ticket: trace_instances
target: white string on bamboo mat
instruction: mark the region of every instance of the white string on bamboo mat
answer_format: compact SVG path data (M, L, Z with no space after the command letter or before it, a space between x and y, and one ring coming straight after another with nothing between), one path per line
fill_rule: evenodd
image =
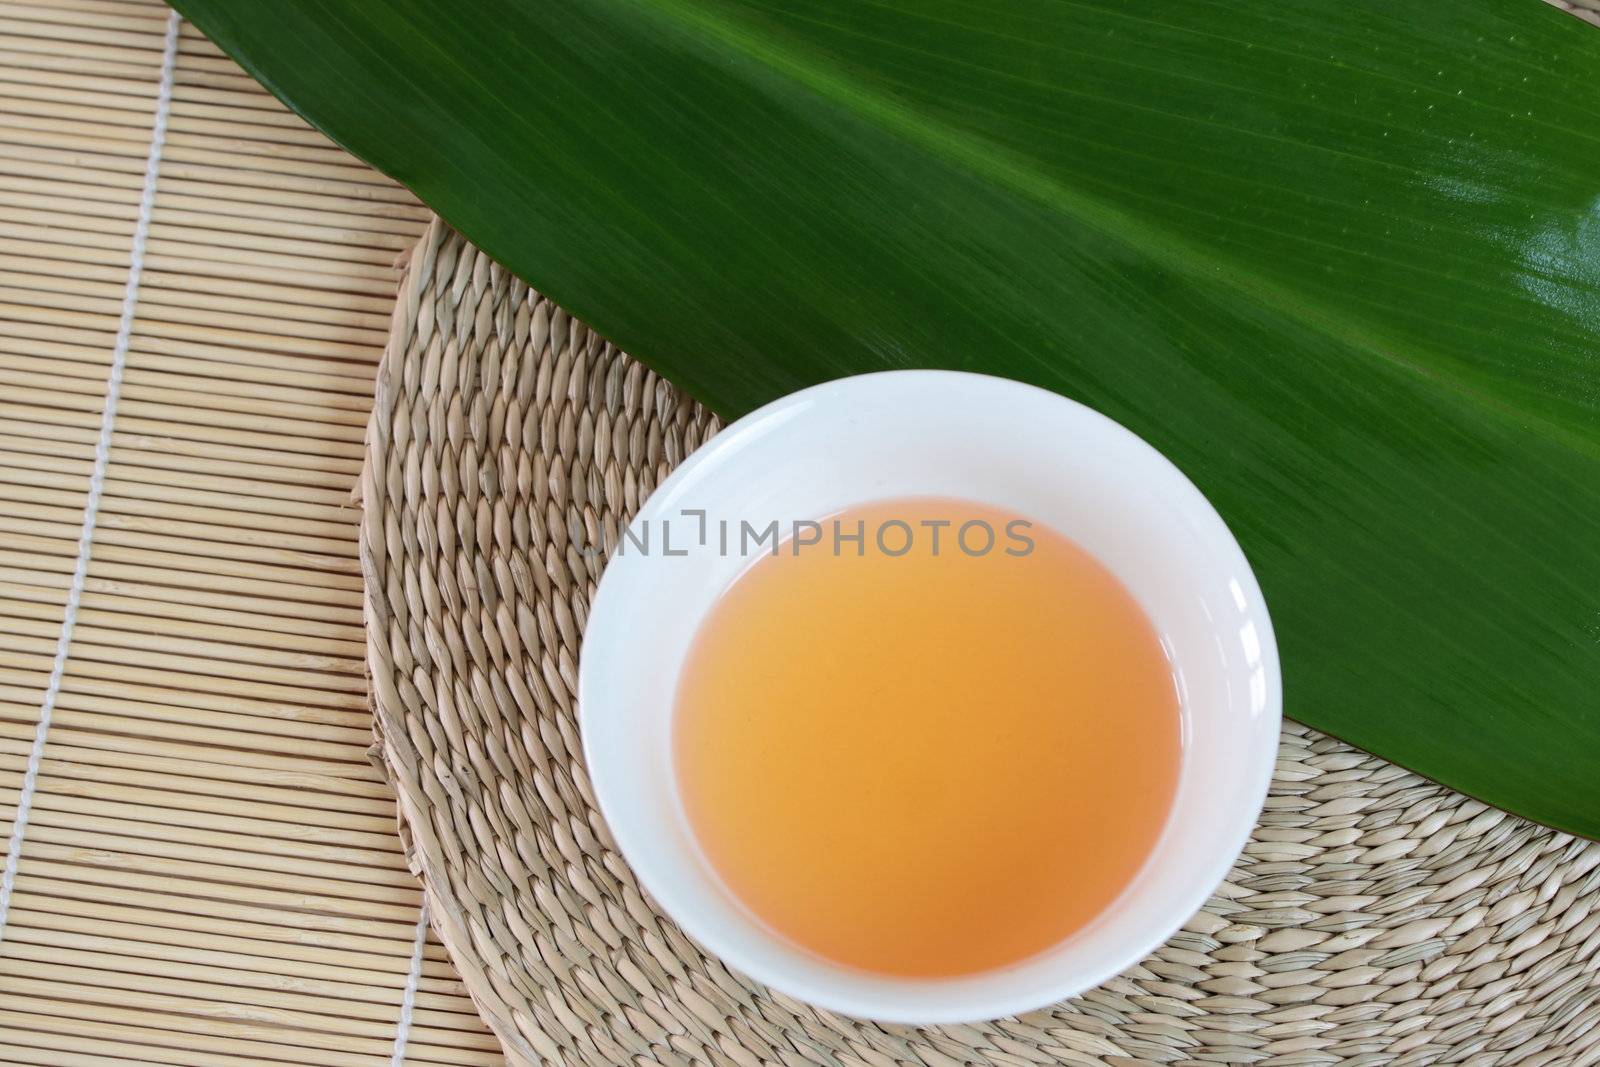
M3 936L14 889L24 840L55 705L59 695L90 560L97 515L109 461L109 452L136 308L172 94L181 17L173 10L167 20L158 92L140 200L130 254L130 263L108 378L104 406L78 544L77 559L64 610L63 619L18 802L0 882L0 940Z
M403 1067L408 1042L413 1019L423 960L428 926L426 901L419 908L419 916L415 931L411 960L403 995L390 1067Z

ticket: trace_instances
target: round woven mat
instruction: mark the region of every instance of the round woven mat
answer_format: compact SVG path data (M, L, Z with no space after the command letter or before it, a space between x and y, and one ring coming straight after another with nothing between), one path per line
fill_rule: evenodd
M425 884L430 917L513 1063L785 1065L1274 1064L1597 1064L1600 1053L1600 846L1528 824L1293 723L1285 725L1277 774L1260 825L1226 883L1174 939L1121 977L1053 1009L986 1025L919 1028L880 1026L821 1012L761 988L707 957L642 895L594 807L580 752L573 699L580 638L602 562L580 550L615 532L669 469L717 430L718 421L435 222L410 258L369 430L362 541L370 662L383 758L395 785L412 866Z

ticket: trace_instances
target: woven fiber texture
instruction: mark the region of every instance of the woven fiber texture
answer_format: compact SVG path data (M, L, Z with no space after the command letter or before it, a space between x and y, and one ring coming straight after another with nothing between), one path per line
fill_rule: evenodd
M1600 1064L1600 847L1506 815L1293 723L1285 726L1278 768L1261 823L1226 883L1170 943L1117 979L1057 1008L982 1026L883 1027L812 1009L750 983L698 949L642 895L592 803L574 715L580 636L602 563L578 550L616 532L661 477L719 427L711 416L435 221L412 254L369 428L362 541L370 660L383 744L431 917L481 1010L515 1063L927 1067L1051 1064Z

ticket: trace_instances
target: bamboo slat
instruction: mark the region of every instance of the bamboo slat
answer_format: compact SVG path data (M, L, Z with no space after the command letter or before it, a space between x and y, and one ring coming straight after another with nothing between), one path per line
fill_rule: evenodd
M396 834L392 795L367 753L371 742L352 490L361 469L363 434L396 286L395 255L419 235L427 214L409 193L332 146L185 24L177 40L167 120L90 555L23 833L14 889L0 928L0 1064L94 1067L267 1064L391 1065L408 978L416 984L404 1063L492 1067L503 1060L435 938L413 957L421 897ZM11 841L74 577L145 187L170 12L149 0L0 1L0 841Z

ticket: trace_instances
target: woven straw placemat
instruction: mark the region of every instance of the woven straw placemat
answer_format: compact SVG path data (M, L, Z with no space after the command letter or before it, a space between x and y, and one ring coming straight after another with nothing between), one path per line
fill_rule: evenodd
M480 1008L515 1063L927 1067L1051 1064L1600 1064L1600 847L1499 812L1294 723L1284 727L1278 768L1260 825L1225 884L1175 938L1126 974L1055 1009L984 1025L918 1028L873 1025L816 1010L756 986L707 956L644 898L591 802L574 715L576 666L586 613L602 564L579 548L607 542L669 469L717 430L716 420L435 221L410 257L369 428L362 542L371 671L385 754L432 917Z
M250 1067L492 1066L504 1062L437 940L418 941L420 893L405 865L388 784L370 761L356 512L349 504L397 279L394 258L421 233L428 215L409 193L326 141L158 2L0 3L0 850L13 877L0 907L0 1065Z

